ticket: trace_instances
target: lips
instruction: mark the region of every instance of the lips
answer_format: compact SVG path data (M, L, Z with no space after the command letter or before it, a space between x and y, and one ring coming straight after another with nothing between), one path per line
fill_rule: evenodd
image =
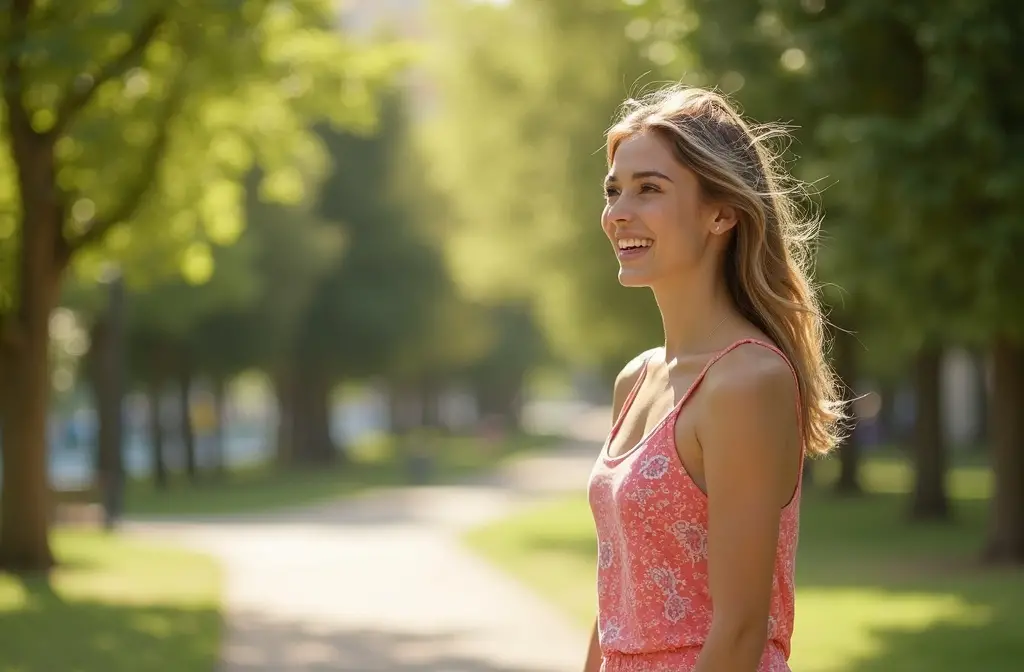
M644 256L650 249L654 242L652 239L640 237L630 237L616 239L617 255L620 260L633 260Z

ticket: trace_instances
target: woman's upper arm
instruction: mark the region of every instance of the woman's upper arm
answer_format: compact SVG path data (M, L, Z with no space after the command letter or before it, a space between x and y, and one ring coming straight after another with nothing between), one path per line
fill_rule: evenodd
M709 373L697 432L702 451L709 512L708 534L709 582L717 626L740 630L767 625L781 511L794 491L802 457L795 384L789 365L772 351L750 349L729 354Z

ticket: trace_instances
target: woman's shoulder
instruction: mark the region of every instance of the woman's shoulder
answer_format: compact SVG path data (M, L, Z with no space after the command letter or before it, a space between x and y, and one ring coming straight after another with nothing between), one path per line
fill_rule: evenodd
M625 399L636 384L643 372L647 364L652 358L660 355L662 347L655 347L642 352L629 360L616 376L613 390L615 407L619 408L624 403Z
M722 355L708 371L704 385L706 395L735 408L736 404L775 405L781 403L795 403L797 390L794 371L788 359L776 346L763 339L746 339L739 342Z

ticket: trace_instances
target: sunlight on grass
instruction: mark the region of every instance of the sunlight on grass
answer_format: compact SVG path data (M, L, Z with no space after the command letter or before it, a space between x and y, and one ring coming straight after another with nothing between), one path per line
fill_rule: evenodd
M873 495L857 500L836 498L827 490L836 466L831 461L820 464L815 477L822 486L807 490L802 509L801 543L797 567L798 574L797 623L793 642L792 669L802 672L960 672L969 668L993 672L1016 672L1024 655L1024 638L1020 637L1019 605L1024 603L1024 571L988 572L975 566L986 524L990 474L981 464L956 468L950 478L957 520L954 524L911 526L904 515L911 471L897 458L882 456L867 461L863 481ZM580 627L590 628L594 617L595 540L591 515L584 493L469 532L465 539L470 546L564 610Z
M887 641L877 637L878 632L922 633L939 624L967 628L983 627L992 620L993 610L948 594L917 594L899 595L886 591L867 588L851 589L805 589L800 591L798 615L795 626L794 650L790 662L793 669L814 672L845 672L857 669L850 666L850 660L885 657Z
M42 578L22 579L0 573L0 672L53 672L60 670L119 672L166 672L170 670L213 672L217 659L221 629L219 609L221 577L217 563L201 555L88 531L59 530L53 534L54 550L61 563L48 582Z

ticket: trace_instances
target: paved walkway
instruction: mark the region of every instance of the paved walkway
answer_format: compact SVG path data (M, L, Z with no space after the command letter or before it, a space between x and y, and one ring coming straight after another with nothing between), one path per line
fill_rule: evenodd
M551 496L583 489L598 448L592 441L578 440L548 454L529 457L471 485L387 490L297 513L201 522L134 523L125 526L135 533L168 538L210 552L225 564L227 631L221 672L576 672L582 668L588 634L572 626L539 597L462 548L456 535L467 527L494 519Z

